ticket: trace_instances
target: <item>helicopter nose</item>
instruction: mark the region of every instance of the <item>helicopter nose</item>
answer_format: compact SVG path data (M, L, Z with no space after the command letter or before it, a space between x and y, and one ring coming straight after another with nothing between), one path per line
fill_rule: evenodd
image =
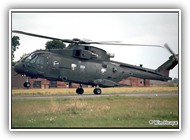
M23 65L22 67L23 64L19 62L17 62L13 67L13 68L17 73L22 74L23 72Z

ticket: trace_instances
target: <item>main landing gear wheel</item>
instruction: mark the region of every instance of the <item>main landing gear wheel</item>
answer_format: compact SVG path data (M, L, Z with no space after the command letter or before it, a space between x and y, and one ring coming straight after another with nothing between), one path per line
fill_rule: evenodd
M101 89L99 88L95 88L94 90L94 94L99 95L102 93Z
M76 93L79 94L83 94L84 93L84 89L80 87L76 89Z
M24 84L23 84L25 88L29 88L31 86L30 82L24 82Z

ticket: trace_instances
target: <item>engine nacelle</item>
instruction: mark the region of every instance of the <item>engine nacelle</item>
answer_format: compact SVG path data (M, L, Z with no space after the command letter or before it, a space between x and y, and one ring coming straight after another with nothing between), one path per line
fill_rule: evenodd
M115 54L111 53L107 53L108 57L110 58L114 58L115 56Z

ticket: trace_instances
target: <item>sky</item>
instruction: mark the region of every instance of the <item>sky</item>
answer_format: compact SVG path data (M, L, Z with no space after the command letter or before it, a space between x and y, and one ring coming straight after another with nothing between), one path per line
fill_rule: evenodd
M31 13L24 12L20 13L12 13L12 30L16 30L54 37L64 39L70 39L75 38L86 39L94 41L121 41L125 43L134 44L144 44L151 45L149 44L162 45L166 42L177 55L178 51L178 39L179 35L178 30L178 13L173 13L143 12L137 11L139 12L125 13L87 13L74 13L64 12L54 13L56 12L41 13L37 12ZM167 50L163 48L135 46L127 46L93 45L99 47L106 50L107 52L115 54L115 58L112 58L112 60L126 63L130 64L137 65L143 64L143 67L154 69L158 67L163 63L168 60L171 55ZM38 49L45 49L45 43L50 40L39 38L18 34L13 33L13 35L16 35L20 37L20 44L19 48L15 53L15 61L19 60L22 55L29 53ZM174 69L170 71L170 78L178 77L178 64Z

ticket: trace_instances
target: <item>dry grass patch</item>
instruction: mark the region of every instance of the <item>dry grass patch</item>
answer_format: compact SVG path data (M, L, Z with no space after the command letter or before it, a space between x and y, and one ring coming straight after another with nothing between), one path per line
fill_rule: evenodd
M102 88L102 94L113 94L130 93L144 93L167 92L173 92L177 93L178 91L178 87L116 87L114 88ZM56 88L54 89L12 89L12 95L60 95L67 94L72 95L76 94L76 89L74 88L64 88L62 89ZM93 89L95 88L84 88L84 94L93 94Z

